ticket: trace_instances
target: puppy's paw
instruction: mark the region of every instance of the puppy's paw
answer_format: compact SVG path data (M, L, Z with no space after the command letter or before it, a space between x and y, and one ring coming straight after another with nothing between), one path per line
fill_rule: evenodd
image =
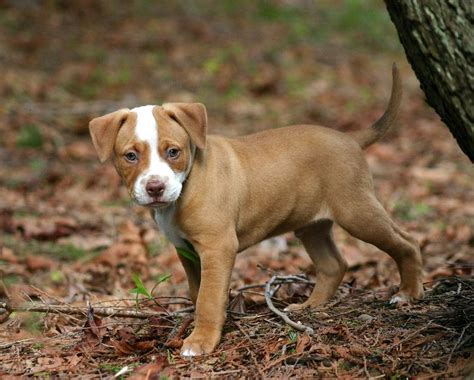
M315 298L317 299L309 299L304 302L300 304L291 304L287 306L284 310L286 312L294 312L301 311L307 309L315 309L320 307L326 303L328 299Z
M180 353L182 357L188 357L188 358L212 353L219 342L220 338L220 334L213 333L203 334L196 334L194 331L189 337L184 340L182 348Z
M201 356L205 354L206 353L203 348L201 344L197 343L192 343L183 342L183 345L180 353L182 357L188 357Z
M392 296L389 302L391 304L395 304L400 306L409 304L413 301L416 300L421 299L424 297L424 293L421 287L421 290L419 290L412 295L405 292L401 291Z
M391 297L391 298L389 302L390 304L395 305L405 305L410 304L411 300L412 300L411 297L408 296L402 293L398 293Z
M301 304L291 304L286 307L283 311L288 312L294 312L301 311L307 308L308 306L303 303Z

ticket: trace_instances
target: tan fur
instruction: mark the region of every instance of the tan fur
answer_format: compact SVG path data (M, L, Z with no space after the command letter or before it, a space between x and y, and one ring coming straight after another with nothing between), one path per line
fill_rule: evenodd
M186 130L194 143L199 149L204 149L206 144L207 120L207 113L204 105L200 103L164 103L162 107L164 111Z
M128 189L131 190L135 181L138 176L149 164L149 153L147 144L135 140L135 133L136 113L129 113L126 121L122 125L118 132L114 147L114 156L113 158L116 169L126 184ZM141 159L138 164L133 164L126 161L123 156L132 150L139 154Z
M168 148L175 147L180 148L181 153L177 160L168 160L168 162L174 171L180 172L182 171L186 171L187 167L190 163L192 154L191 145L191 140L187 132L183 128L183 127L176 122L170 116L164 109L163 107L155 107L153 111L158 126L159 144L159 153L162 158L166 160L166 151Z
M111 155L116 138L119 129L125 121L129 114L129 109L122 109L92 120L89 125L89 129L93 144L98 154L100 161L103 162L107 160Z
M362 148L365 148L372 144L384 136L394 124L398 108L400 107L402 96L402 86L399 72L397 66L393 63L392 72L392 91L388 107L386 111L383 115L371 128L351 133L352 137L357 141Z
M421 255L416 241L393 223L374 195L372 179L361 148L381 136L380 129L387 130L393 122L400 101L395 98L373 132L357 135L355 140L351 135L318 126L302 125L275 129L237 138L227 138L213 135L207 136L205 149L197 149L190 172L176 206L175 223L194 246L200 257L200 266L181 257L190 284L191 296L196 305L196 323L194 331L184 342L182 352L198 355L211 352L219 342L224 321L231 273L236 253L266 238L290 231L296 231L316 267L316 287L307 301L301 305L290 305L289 310L297 310L306 307L315 307L325 302L334 294L344 275L347 265L332 240L331 228L334 221L356 237L380 248L393 257L401 274L400 298L409 300L423 297ZM206 130L200 126L202 114L177 121L191 124L184 127L194 142L203 141L190 134L189 130ZM161 116L159 107L154 116L161 119L159 124L173 136L178 132L170 127L176 120ZM391 100L399 95L395 87Z

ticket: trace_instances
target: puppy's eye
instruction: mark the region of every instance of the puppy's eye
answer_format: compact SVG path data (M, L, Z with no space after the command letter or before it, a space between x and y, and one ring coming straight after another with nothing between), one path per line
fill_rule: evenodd
M134 152L129 152L124 155L124 156L126 160L132 163L136 162L138 159L137 154Z
M167 157L170 159L174 160L178 158L180 154L180 150L177 148L169 148L166 152Z

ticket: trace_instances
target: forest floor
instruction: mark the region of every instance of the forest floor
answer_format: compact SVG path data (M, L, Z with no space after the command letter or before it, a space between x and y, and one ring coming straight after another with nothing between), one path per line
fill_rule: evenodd
M51 2L41 7L27 1L15 6L0 5L0 161L0 378L20 376L101 378L250 377L391 377L460 377L473 372L474 324L474 171L435 112L427 106L382 4L370 1L310 2L229 2L175 1L165 5L139 1L116 7L113 2ZM187 297L186 279L174 249L154 225L147 211L132 204L111 163L100 165L87 133L89 119L123 107L170 101L200 101L207 105L211 132L232 136L297 123L314 123L345 131L367 128L383 111L390 93L392 61L399 63L405 91L397 132L367 149L366 156L374 177L377 196L396 222L419 240L424 260L426 298L411 305L395 307L387 303L399 280L395 264L387 255L335 228L335 240L350 266L336 297L322 309L289 315L292 319L314 328L313 336L291 329L267 308L263 286L274 275L303 275L312 280L314 271L300 243L290 233L264 242L238 255L231 283L229 313L221 343L214 354L188 361L179 356L180 343L193 327L191 302ZM273 299L277 308L306 299L313 285L299 281L280 286ZM134 314L135 318L123 318L120 313Z

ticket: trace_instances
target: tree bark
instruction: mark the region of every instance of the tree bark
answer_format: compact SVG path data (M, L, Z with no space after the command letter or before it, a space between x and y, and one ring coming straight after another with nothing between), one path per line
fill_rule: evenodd
M474 162L474 0L384 0L391 18L397 29L399 37L411 65L420 82L428 103L433 107L450 130L465 154Z

